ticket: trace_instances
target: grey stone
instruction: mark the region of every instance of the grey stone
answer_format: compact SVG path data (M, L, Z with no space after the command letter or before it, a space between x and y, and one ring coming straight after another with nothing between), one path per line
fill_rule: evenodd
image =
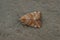
M60 0L0 0L0 40L60 40ZM19 17L20 17L29 12L36 11L38 10L41 11L42 15L42 20L43 24L42 22L42 27L39 29L28 27L24 26L18 21Z

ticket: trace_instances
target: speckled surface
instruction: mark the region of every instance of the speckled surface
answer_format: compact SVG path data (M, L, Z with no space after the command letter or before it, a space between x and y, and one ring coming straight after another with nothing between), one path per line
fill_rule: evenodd
M0 0L0 40L60 40L60 0ZM19 17L29 12L36 11L37 10L41 11L42 15L42 20L43 24L42 22L42 27L39 29L28 27L24 26L20 23L18 21Z

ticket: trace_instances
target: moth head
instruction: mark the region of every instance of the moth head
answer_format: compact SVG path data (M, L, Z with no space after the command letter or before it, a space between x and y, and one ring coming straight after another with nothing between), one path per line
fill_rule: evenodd
M21 22L25 22L26 20L25 16L23 16L19 19Z

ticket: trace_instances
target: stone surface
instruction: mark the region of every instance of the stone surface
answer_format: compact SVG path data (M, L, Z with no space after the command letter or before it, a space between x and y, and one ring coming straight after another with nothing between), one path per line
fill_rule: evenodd
M60 0L0 0L0 40L60 40ZM20 23L19 22L18 20L20 16L21 16L28 12L35 11L37 10L40 10L42 14L42 23L43 21L42 26L40 29L32 28L24 26Z

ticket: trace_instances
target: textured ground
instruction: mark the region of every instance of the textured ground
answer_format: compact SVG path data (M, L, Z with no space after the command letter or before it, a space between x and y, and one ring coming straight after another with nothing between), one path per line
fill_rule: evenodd
M60 40L60 0L0 0L0 40ZM39 29L37 29L29 27L24 26L18 22L19 16L21 16L29 12L36 11L37 10L41 11L42 15L42 19L43 23L41 28Z

